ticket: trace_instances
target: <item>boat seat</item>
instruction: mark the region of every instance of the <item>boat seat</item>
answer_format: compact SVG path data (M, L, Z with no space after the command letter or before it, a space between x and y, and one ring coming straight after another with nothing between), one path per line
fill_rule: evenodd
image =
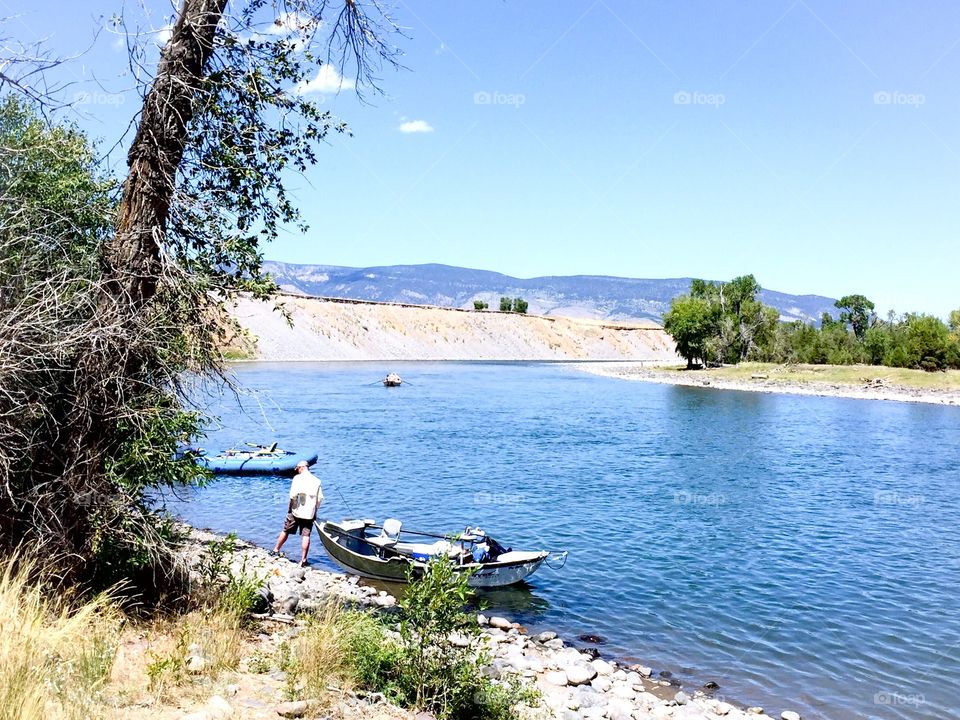
M397 544L402 524L398 519L389 518L384 521L380 535L372 538L368 538L368 542L382 549L384 548L393 547Z

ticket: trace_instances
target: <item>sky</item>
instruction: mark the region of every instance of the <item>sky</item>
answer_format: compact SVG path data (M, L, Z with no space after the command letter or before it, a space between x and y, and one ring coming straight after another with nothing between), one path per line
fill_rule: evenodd
M752 272L764 288L798 294L866 294L881 312L925 312L943 316L960 306L960 86L960 4L950 2L797 0L697 1L385 0L406 37L396 37L405 69L382 69L382 94L362 103L331 69L312 84L313 96L350 125L353 135L331 139L319 152L319 164L304 177L290 178L310 232L287 231L264 252L268 259L291 262L355 266L440 263L495 271L519 277L586 274L649 278L694 277L723 280ZM76 57L57 70L77 104L68 114L107 148L116 144L137 107L122 38L106 27L107 18L122 10L130 25L161 31L174 9L168 2L0 0L5 35L24 42L42 40L57 54Z

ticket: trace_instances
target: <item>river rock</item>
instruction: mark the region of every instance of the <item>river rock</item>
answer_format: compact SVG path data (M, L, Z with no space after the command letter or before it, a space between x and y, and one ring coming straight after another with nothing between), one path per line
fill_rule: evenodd
M714 713L721 716L725 716L735 709L733 705L722 701L718 701L713 705L712 709Z
M510 621L502 617L494 616L489 619L489 625L494 628L502 630L509 630L513 627Z
M801 716L797 712L793 711L786 710L781 713L781 720L801 720Z
M543 679L549 684L562 687L568 685L568 678L566 672L559 670L544 672Z
M591 681L591 687L596 691L601 693L609 691L612 687L612 681L607 676L599 676Z
M578 704L580 709L606 705L606 699L601 693L597 692L591 688L584 686L576 689Z
M563 641L559 638L555 638L550 640L543 643L544 647L548 648L552 650L559 650L563 649L564 645Z
M591 665L599 676L610 676L614 671L613 665L601 659L596 659L591 662Z
M584 720L601 720L607 715L607 709L605 705L600 706L586 707L581 709L580 713Z
M688 703L690 699L688 695L685 692L681 691L674 694L674 701L679 705L684 705Z
M486 616L482 614L478 614L476 619L479 626L484 627L488 625L489 621Z
M593 667L586 665L577 663L566 667L566 674L570 685L583 685L590 682L593 678L597 676L597 672Z
M299 718L305 716L313 707L316 703L316 701L299 700L299 701L284 702L275 707L275 712L282 717L287 718Z
M628 700L620 698L615 698L610 700L607 706L607 711L608 715L611 720L632 720L633 707L632 703Z
M295 593L291 593L282 600L280 604L280 608L282 612L288 615L294 615L297 611L300 601L299 595Z
M636 672L640 675L644 677L650 677L653 671L651 667L640 665L634 665L630 668Z
M208 701L206 707L206 711L212 720L226 720L231 717L233 713L233 709L229 702L220 695L214 695Z
M622 683L616 683L612 688L611 692L615 697L627 700L633 700L636 696L636 692L630 685Z

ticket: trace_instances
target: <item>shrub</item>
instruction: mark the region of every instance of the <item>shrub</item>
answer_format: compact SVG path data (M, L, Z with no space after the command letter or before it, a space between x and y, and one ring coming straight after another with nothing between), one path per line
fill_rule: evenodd
M391 701L400 705L432 712L441 720L506 720L514 715L513 707L518 703L533 703L539 695L519 681L497 683L483 676L480 670L490 659L474 647L464 647L463 639L476 639L480 632L474 615L464 609L471 595L466 574L457 573L449 559L431 561L422 579L409 578L410 584L399 606L400 625L390 625L395 616L343 609L332 605L317 614L291 647L289 678L293 678L290 696L317 697L332 682L337 680L370 691L381 692Z
M474 304L474 310L481 311L489 307L487 303L481 300L475 300L473 304Z
M528 302L521 298L514 298L512 305L512 311L514 312L523 314L527 313L528 307Z
M510 312L512 309L512 302L511 298L507 297L501 297L500 299L499 310L502 312Z

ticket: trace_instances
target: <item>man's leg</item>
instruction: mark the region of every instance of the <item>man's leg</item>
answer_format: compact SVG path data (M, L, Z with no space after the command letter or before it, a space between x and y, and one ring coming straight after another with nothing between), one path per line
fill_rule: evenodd
M289 533L284 530L279 533L275 547L273 551L275 553L279 553L281 548L288 538Z
M302 534L301 539L301 547L302 551L301 564L306 563L311 540L311 534L312 534L309 530L306 534Z

